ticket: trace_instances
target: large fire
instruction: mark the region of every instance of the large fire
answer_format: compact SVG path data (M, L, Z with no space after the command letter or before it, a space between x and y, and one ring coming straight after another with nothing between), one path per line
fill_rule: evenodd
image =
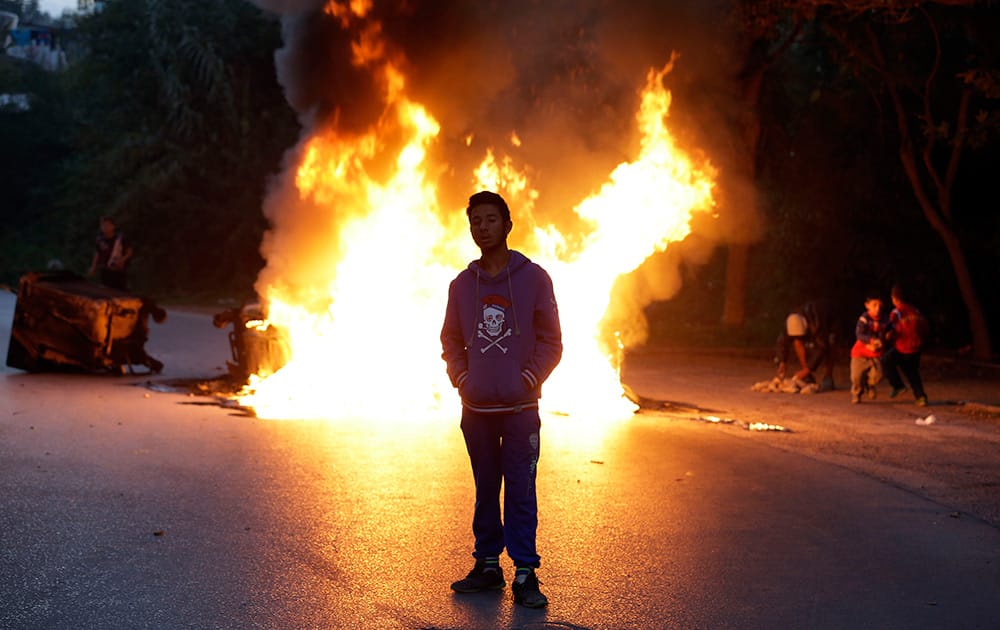
M320 130L306 140L294 176L298 197L330 212L326 220L338 224L333 240L300 252L308 262L308 277L258 282L269 323L287 332L292 359L276 373L253 376L239 399L261 417L272 419L349 418L396 423L456 413L460 402L445 373L439 339L449 281L479 253L470 238L463 208L441 208L434 180L440 165L429 164L428 153L441 128L431 111L407 97L405 77L390 60L381 58L376 33L368 28L358 39L354 63L378 73L386 105L380 121L363 135L346 137ZM618 349L600 341L601 322L617 308L610 300L616 279L636 269L651 255L688 236L692 214L711 209L714 171L709 164L696 164L675 145L666 125L671 96L663 84L672 64L649 71L636 117L641 138L635 159L617 165L594 194L579 202L574 210L585 232L565 235L552 225L539 225L533 212L539 195L526 173L530 171L495 147L487 151L477 169L468 175L468 191L494 190L505 196L516 218L511 244L550 271L563 321L564 359L543 388L542 411L603 420L620 419L632 414L636 407L624 397L618 374ZM269 235L272 245L284 237L277 225ZM509 137L512 147L530 140L514 133ZM351 10L363 11L367 3L355 2ZM309 232L309 224L292 229ZM324 225L311 226L324 234Z

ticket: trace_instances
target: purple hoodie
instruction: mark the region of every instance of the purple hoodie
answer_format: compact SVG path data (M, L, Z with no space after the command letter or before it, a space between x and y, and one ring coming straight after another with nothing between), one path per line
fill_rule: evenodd
M458 389L465 408L480 413L509 413L535 407L541 394L541 385L560 361L562 350L561 332L557 306L550 277L542 268L519 252L511 250L507 268L492 278L474 261L452 281L441 336L443 355L451 382Z

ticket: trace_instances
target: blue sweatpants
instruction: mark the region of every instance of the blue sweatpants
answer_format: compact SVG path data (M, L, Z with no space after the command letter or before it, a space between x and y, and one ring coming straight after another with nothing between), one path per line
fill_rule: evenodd
M473 524L475 543L474 557L478 559L499 556L505 548L516 566L539 567L540 558L536 551L537 507L535 479L539 454L539 438L540 420L537 408L510 414L480 414L463 408L461 424L474 476L476 497ZM503 515L501 517L500 500L501 481L504 489Z

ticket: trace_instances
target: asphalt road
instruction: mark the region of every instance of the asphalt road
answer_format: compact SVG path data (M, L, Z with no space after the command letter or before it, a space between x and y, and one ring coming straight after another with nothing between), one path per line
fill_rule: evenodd
M894 465L894 454L869 459L842 445L884 439L895 444L935 435L941 443L997 434L993 424L965 417L955 404L930 408L943 419L929 427L914 426L917 410L897 402L850 407L846 392L807 397L750 393L748 387L760 361L651 352L628 363L625 378L645 395L677 403L595 431L584 430L568 417L545 417L539 468L541 580L551 606L538 612L513 606L509 592L456 596L447 586L470 569L472 480L456 416L410 424L370 421L273 421L251 418L194 395L150 390L145 378L0 372L0 628L1000 628L1000 530L982 518L907 481L942 478ZM147 349L168 366L156 381L217 375L229 353L224 331L213 329L208 316L172 311L165 325L154 329ZM746 431L738 424L709 424L693 406L736 420L780 419L792 433ZM13 297L0 293L0 351L5 352ZM845 437L835 426L850 422L861 429Z

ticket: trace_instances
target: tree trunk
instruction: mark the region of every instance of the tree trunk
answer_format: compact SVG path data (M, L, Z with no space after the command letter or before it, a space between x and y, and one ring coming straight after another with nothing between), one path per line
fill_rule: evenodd
M992 358L991 336L984 310L974 286L965 255L957 236L924 191L912 147L908 141L904 141L900 150L900 158L905 172L925 216L942 240L948 253L964 304L967 310L970 330L972 338L972 354L975 359L987 361ZM950 190L939 190L939 200L950 206Z
M744 243L730 243L727 248L726 287L722 321L725 326L738 327L743 325L746 316L747 270L747 265L749 258L749 245Z
M949 254L963 300L968 311L969 324L972 337L972 357L978 360L989 361L992 357L991 336L984 310L974 287L964 252L957 237L951 232L943 233L939 232Z
M757 154L761 133L761 123L758 109L764 76L770 62L768 58L757 59L748 51L746 64L738 78L743 106L743 115L738 121L741 140L737 162L743 170L743 174L752 185L756 186L757 172ZM726 326L737 328L745 324L748 276L747 271L750 244L743 242L729 242L727 246L727 257L724 306L721 321ZM756 216L756 193L742 199L744 203L752 205L749 212ZM779 50L783 51L791 40L790 38Z

